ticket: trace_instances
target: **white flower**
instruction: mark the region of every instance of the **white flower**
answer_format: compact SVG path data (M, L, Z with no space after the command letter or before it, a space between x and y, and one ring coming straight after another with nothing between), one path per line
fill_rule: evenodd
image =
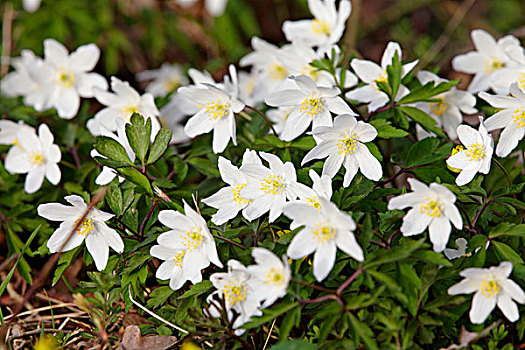
M294 109L294 107L280 107L276 109L271 109L266 112L266 115L270 121L272 121L274 129L279 136L282 132L286 122L290 114Z
M248 184L241 189L240 196L253 201L243 212L244 217L251 221L259 217L269 211L269 221L273 222L281 215L283 206L287 200L294 200L298 197L310 193L308 187L303 184L297 182L296 171L294 165L290 162L283 163L277 156L264 152L260 152L260 157L269 162L270 168L255 163L243 165L243 172L250 177Z
M491 86L498 95L507 95L509 92L509 88L512 83L515 82L519 85L520 89L525 92L525 49L520 46L508 46L505 50L506 55L512 63L506 67L494 71L491 76Z
M471 38L477 51L471 51L465 54L459 55L453 58L452 62L452 66L454 70L475 75L469 85L468 90L473 93L487 90L491 87L492 76L495 71L514 64L507 56L505 51L507 47L514 46L520 46L519 40L513 36L509 35L499 39L497 42L490 34L485 31L480 29L476 29L471 32Z
M155 70L147 70L136 74L137 81L146 81L153 80L146 86L146 91L150 93L154 96L164 96L180 87L188 84L189 82L181 66L176 64L163 63L159 69Z
M26 125L22 120L17 123L10 120L4 119L0 121L0 144L7 145L18 145L17 135L20 130L22 134L31 133L35 134L35 130L32 126Z
M37 68L43 64L43 60L39 57L35 56L31 50L21 50L21 56L12 59L11 64L16 70L6 75L0 82L0 94L10 97L25 96L24 103L27 105L33 105L32 101L32 97L40 88L39 84L33 79L31 72L39 69Z
M515 302L525 304L525 294L521 287L509 278L513 267L511 262L501 262L499 266L494 266L487 269L479 268L468 268L459 273L465 279L449 288L447 293L451 295L464 294L470 294L476 292L473 298L470 313L470 319L473 324L483 324L497 304L498 307L509 321L514 322L519 319L519 315L518 308Z
M205 7L207 12L214 17L217 17L221 15L225 10L228 0L205 0ZM177 3L182 6L187 7L194 5L198 0L173 0Z
M383 106L389 102L389 98L387 94L380 90L377 86L376 82L383 82L388 83L387 68L391 63L395 54L397 51L400 61L402 56L401 46L395 42L389 42L383 54L380 67L377 63L367 60L353 59L350 64L357 76L366 84L353 90L348 92L345 96L350 99L365 103L369 103L367 111L372 112ZM409 73L415 66L418 62L418 60L402 65L402 77ZM408 89L404 85L400 85L399 90L395 99L396 101L408 93Z
M30 13L33 13L37 11L40 6L41 0L23 0L23 4L24 10L25 10Z
M322 174L333 178L337 173L342 165L346 170L344 177L343 186L347 187L351 182L359 169L365 177L375 181L380 179L382 175L381 163L372 155L368 148L364 143L370 142L377 137L377 131L373 126L362 121L357 121L355 117L348 115L341 115L335 118L333 127L319 127L313 130L312 134L322 139L322 142L308 152L302 161L302 165L313 159L319 159L328 157L324 165Z
M490 169L493 151L493 139L488 133L483 123L483 117L480 118L479 132L467 125L460 125L457 130L458 137L461 142L466 148L450 157L446 162L448 166L462 170L456 179L456 184L460 186L468 183L473 179L477 172L488 174Z
M298 203L290 203L285 206L283 210L284 214L294 221L292 223L293 227L305 226L293 239L288 248L287 255L293 259L300 259L310 254L315 251L313 262L313 273L315 277L319 282L326 278L334 266L337 248L359 261L364 261L363 251L357 242L353 233L356 227L352 217L340 211L335 204L323 198L319 199L322 203L320 211L304 204Z
M498 129L503 128L495 152L499 157L506 157L516 148L519 142L525 136L525 93L519 87L517 83L512 83L510 87L511 96L505 96L491 95L482 91L479 96L494 107L502 109L487 119L485 125L488 131L492 131Z
M241 196L241 191L248 183L251 178L242 171L245 166L249 164L257 164L262 166L262 163L256 152L247 149L244 154L241 169L239 169L228 160L221 156L218 160L218 167L223 181L230 185L220 189L218 192L202 201L207 205L219 210L212 217L211 221L217 225L221 225L236 216L240 210L243 210L243 214L246 218L245 212L252 201Z
M125 131L125 121L120 118L117 122L118 126L116 135L108 129L103 125L100 125L100 132L101 136L105 136L111 138L121 144L125 150L131 162L134 162L136 156L131 147L127 138ZM104 166L103 165L101 173L100 173L95 180L95 183L102 186L106 185L112 181L117 175L116 171L114 169ZM93 157L100 156L98 157L107 158L93 149L90 154ZM124 181L124 178L118 177L120 182Z
M151 140L155 140L154 139L161 127L157 118L160 113L155 104L153 95L150 93L146 93L142 96L126 82L124 82L115 77L111 77L111 84L112 92L95 89L95 97L99 102L107 107L97 112L94 117L88 121L86 127L95 136L101 135L101 130L100 125L104 125L109 131L116 131L118 127L117 120L122 119L128 123L133 113L139 113L145 118L150 118L152 123Z
M244 103L238 100L237 75L234 66L230 66L230 73L232 80L231 84L225 84L223 89L210 84L203 86L192 86L179 88L178 93L184 97L200 106L200 110L192 117L188 121L185 126L184 130L187 136L192 137L207 133L213 130L213 137L212 148L214 153L219 153L223 152L231 138L235 146L236 144L236 123L234 114L239 112L245 107Z
M74 52L69 54L66 48L54 39L46 39L44 42L44 63L32 70L31 75L34 81L38 83L40 87L31 99L32 104L36 110L42 110L42 107L56 107L59 117L67 119L71 119L77 114L80 103L80 97L93 97L95 89L107 90L108 86L105 78L96 73L89 73L95 66L98 61L100 54L99 48L94 44L90 44L81 46Z
M477 113L477 109L475 109L476 99L471 93L459 90L455 87L432 98L440 100L436 102L418 102L414 105L419 109L424 111L436 120L438 127L444 128L450 139L455 140L457 137L457 127L463 122L462 113L471 114ZM432 82L436 85L445 82L449 80L443 79L432 73L427 71L418 71L417 76L422 85ZM418 124L416 128L418 139L420 140L426 137L435 136L435 134L427 132Z
M290 141L296 138L305 132L311 123L313 129L322 126L332 126L332 118L330 112L338 114L355 114L339 95L340 91L338 88L329 88L317 86L311 78L302 75L295 77L291 77L295 82L298 88L289 90L279 91L271 94L265 101L269 106L286 107L293 107L293 110L285 121L284 127L280 136L283 141Z
M285 255L281 261L273 252L263 248L257 247L252 249L252 255L255 259L256 265L252 265L247 268L251 276L252 283L259 300L264 300L263 308L270 306L278 299L286 295L288 286L291 276L290 266Z
M314 20L284 21L282 29L288 41L293 41L302 40L312 46L318 46L322 47L332 45L336 43L340 40L345 29L345 23L350 15L351 9L351 4L349 0L343 0L339 2L339 10L336 9L335 0L308 0L309 9L314 17Z
M228 273L215 273L210 276L210 281L217 290L207 297L207 302L211 304L209 310L212 317L220 317L219 310L221 304L213 297L224 298L227 313L229 320L234 316L231 310L235 310L239 315L233 324L234 330L250 320L252 316L260 316L262 313L259 308L260 304L260 297L256 290L255 284L247 268L235 260L228 260ZM238 335L244 334L245 329L237 329L235 333Z
M256 86L257 97L266 98L268 94L274 92L290 74L290 73L280 58L279 53L283 50L257 37L252 37L251 42L254 51L241 58L240 62L240 66L243 67L251 65L253 69L258 75Z
M320 211L322 204L320 200L321 198L325 199L329 201L332 195L332 182L330 177L326 175L319 176L313 169L309 169L309 175L313 182L312 188L308 194L304 193L300 196L300 198L297 202L308 205ZM292 229L297 228L292 225Z
M258 83L259 75L253 70L250 72L239 71L238 76L239 99L245 103L251 106L257 105L264 101L264 99L266 96L259 86L257 85Z
M61 178L61 173L57 164L61 159L61 153L59 147L53 143L54 138L47 125L41 124L38 130L38 137L33 130L29 131L26 127L19 127L16 136L17 144L10 148L5 160L5 169L12 174L27 174L24 188L27 193L33 193L39 190L45 177L54 185L58 184Z
M201 270L209 266L210 262L221 268L222 264L218 257L214 239L209 230L204 219L184 201L184 207L185 215L179 212L172 210L162 210L158 217L160 222L164 225L170 228L170 230L161 234L157 239L158 245L152 247L150 253L153 256L166 261L157 270L156 277L160 279L170 279L170 287L175 290L179 288L189 279L193 284L202 281Z
M464 256L469 256L473 253L466 253L467 248L468 244L467 240L463 238L459 238L455 240L456 245L458 249L446 248L444 249L444 253L446 257L450 260L451 260Z
M415 179L409 178L408 181L413 192L397 196L391 199L388 204L388 210L403 209L407 207L412 207L408 213L404 216L401 231L404 236L410 236L422 233L428 226L430 239L432 243L435 252L442 252L445 248L448 242L451 230L451 222L457 229L461 229L463 222L458 209L454 204L456 197L451 191L444 186L433 182L429 187L423 183Z
M68 251L79 246L85 240L87 249L93 258L97 269L101 271L106 267L110 247L120 254L124 249L124 244L119 234L113 229L107 226L105 222L115 215L107 213L93 207L76 231L72 233L70 238L60 252ZM47 243L47 246L51 253L57 252L67 239L72 231L86 212L88 208L81 196L73 195L64 197L72 206L67 206L57 203L48 203L39 205L37 210L39 215L51 221L62 221L59 227L53 234Z

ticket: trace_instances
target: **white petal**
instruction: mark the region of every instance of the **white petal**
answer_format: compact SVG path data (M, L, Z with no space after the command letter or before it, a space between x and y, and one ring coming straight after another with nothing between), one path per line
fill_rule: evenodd
M321 244L317 247L317 251L314 255L313 264L313 273L317 281L319 282L325 279L328 275L332 269L334 265L336 257L336 250L337 250L335 242L329 241Z
M37 191L41 188L45 175L46 168L43 166L39 166L39 167L29 170L29 171L26 177L24 188L27 193L33 193Z
M516 304L511 298L510 296L505 293L499 293L497 301L497 305L499 308L510 322L514 322L518 320L519 319L519 315L518 308Z
M100 50L95 44L91 43L91 44L81 46L75 51L71 54L69 58L69 62L71 67L76 70L85 72L93 70L95 66L98 61L100 54Z
M287 255L292 259L301 259L310 254L316 249L318 243L314 236L309 232L305 228L293 238L288 247L287 251Z
M364 256L362 248L360 247L355 238L354 234L348 231L342 231L338 233L336 239L337 247L347 254L349 255L358 261L364 261Z
M101 272L106 267L109 254L109 247L101 237L96 234L91 233L87 235L86 239L86 248L93 258L97 269Z
M478 290L479 288L479 283L470 279L466 278L460 282L450 287L449 288L447 292L449 295L468 294L472 293Z
M434 218L429 226L429 235L430 239L433 244L434 251L439 253L444 250L448 242L451 230L451 226L450 222L447 217L443 216L437 217L439 218Z
M60 91L61 95L55 103L55 106L57 110L59 117L67 119L73 118L77 113L79 108L80 102L80 98L77 91L72 88L68 89L61 89Z
M476 324L480 324L484 322L490 314L496 305L497 296L487 297L479 291L474 295L470 312L470 318L472 323Z
M404 236L409 236L419 234L423 232L427 227L432 219L433 218L425 214L420 213L418 209L414 208L407 213L403 219L403 223L401 227L401 231Z
M515 300L521 304L525 304L525 293L517 283L509 279L505 279L501 281L503 289L504 289L505 293L509 295Z
M358 141L357 146L356 157L358 162L361 173L366 177L374 181L378 181L383 175L382 168L380 163L371 153L367 147Z

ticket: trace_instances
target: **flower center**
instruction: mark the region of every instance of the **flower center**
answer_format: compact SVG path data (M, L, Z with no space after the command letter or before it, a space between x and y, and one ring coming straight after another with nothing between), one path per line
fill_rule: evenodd
M69 68L61 67L58 69L56 81L57 85L58 85L64 88L69 88L74 84L75 80L74 74L73 73Z
M199 227L189 227L191 228L187 231L182 231L187 235L183 238L185 238L185 242L183 244L186 250L191 251L197 248L202 244L204 239L204 235L201 232L201 228Z
M320 98L316 96L308 95L308 97L301 103L300 108L300 112L306 113L307 114L311 117L315 117L316 116L323 110L325 101L324 98Z
M90 233L94 228L94 220L89 217L85 218L83 222L79 225L76 231L79 235L82 235L86 237L88 233ZM82 218L82 215L74 221L75 227L78 223Z
M309 76L315 83L319 78L319 76L320 74L318 69L314 67L309 65L305 65L304 67L303 65L303 69L301 72L302 76L303 75Z
M321 203L317 198L316 196L312 197L308 197L306 198L307 204L308 205L318 210L322 209L321 208Z
M119 112L122 116L122 117L126 122L130 122L131 116L135 113L139 113L138 110L137 106L133 105L128 105L119 110Z
M317 227L313 232L313 233L315 237L318 241L319 243L323 244L328 241L335 238L336 232L337 232L335 228L328 226L327 226L326 222L322 222L318 224L317 223Z
M278 63L274 63L270 65L269 65L267 69L268 76L273 80L278 80L278 81L282 80L286 78L288 74L287 70L284 65Z
M271 284L277 286L281 286L284 282L284 276L281 270L275 268L271 268L266 276L266 280L263 282L266 284Z
M481 293L488 298L494 296L498 294L501 288L501 283L500 285L499 281L492 280L486 281L488 280L483 280L482 282L481 289Z
M427 202L421 204L420 208L420 212L421 214L425 214L430 217L440 217L442 214L443 209L442 204L442 202L438 200L430 200L429 198L425 198Z
M277 194L281 193L285 186L283 182L283 180L281 176L274 175L270 175L261 182L261 190L265 193L274 195Z
M240 205L244 205L249 203L251 201L250 200L243 197L240 194L241 189L245 187L247 184L248 183L244 183L242 184L238 184L234 189L232 186L233 197L233 201L234 201Z
M522 105L522 107L520 107L513 112L513 121L515 125L516 128L521 128L525 127L525 109Z
M469 161L480 161L484 156L485 151L485 147L478 143L474 143L469 146L465 151L465 155L469 158Z
M437 98L440 100L438 101L429 103L430 109L431 112L438 116L440 116L448 109L449 105L449 104L446 100L442 98Z
M223 293L225 297L227 303L231 306L237 302L243 301L246 297L246 287L244 283L241 283L237 285L236 284L230 285L225 285L223 289Z
M205 112L211 120L212 119L221 119L227 115L229 111L230 107L230 103L225 103L220 99L216 99L218 100L207 102L204 108L205 108Z
M182 268L182 262L184 257L186 253L186 251L184 250L176 254L174 258L172 259L176 266L180 268Z
M381 75L379 75L374 81L376 82L373 84L373 86L376 90L381 91L377 85L375 83L380 82L388 83L388 76L386 70L384 70Z
M30 156L30 163L37 166L44 164L45 160L44 156L43 156L42 152L32 152Z
M358 141L357 142L355 133L351 133L353 134L344 138L338 139L337 144L338 149L338 153L339 155L344 154L346 155L351 154L355 154L357 149L357 145Z
M317 19L313 19L311 24L311 28L314 33L329 36L331 33L331 29L329 23L326 21Z
M180 86L180 82L178 79L174 78L169 78L164 81L164 84L163 84L166 91L170 92L174 90Z
M504 68L506 66L505 63L500 60L496 57L491 57L485 61L485 66L484 64L485 71L486 73L490 73L496 70Z

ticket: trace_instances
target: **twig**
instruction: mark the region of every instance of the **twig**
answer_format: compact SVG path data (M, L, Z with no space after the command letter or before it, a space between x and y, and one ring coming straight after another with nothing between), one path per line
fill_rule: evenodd
M241 249L245 250L248 249L244 246L234 241L224 237L217 235L212 235L213 237L224 241L234 245ZM216 229L214 229L220 232L222 232Z
M319 286L300 280L296 279L292 277L291 280L293 282L299 284L315 289L325 292L329 293L333 293L333 291L329 289Z
M508 173L501 163L497 160L494 157L493 160L497 166L501 169L505 176L509 185L509 187L512 187L512 182Z
M140 226L138 234L141 236L143 236L143 232L146 224L150 218L157 204L157 200L153 200L153 206L152 204L146 216Z
M3 19L2 32L2 49L0 59L0 77L6 75L9 69L11 50L11 45L12 23L14 15L14 11L12 3L8 1L5 3Z
M345 288L349 286L364 270L362 267L359 267L346 281L341 284L337 291L337 294L340 298Z
M77 151L76 147L72 147L70 150L71 153L75 161L75 163L78 169L82 168L81 167L81 164Z
M477 221L481 215L486 209L488 206L492 201L492 199L490 199L485 202L480 210L481 211L478 211L472 221L472 225L474 228L477 222Z
M274 326L276 321L276 319L274 319L274 320L269 331L268 336L266 339L265 343L262 350L265 350L269 340Z
M24 337L30 335L36 335L42 333L40 332L47 333L55 333L58 331L55 329L50 328L48 329L36 329L25 332L21 334L17 334L15 335L9 336L8 341L15 339ZM62 330L60 332L67 333L71 333L74 331L66 330Z
M12 261L17 259L19 256L19 254L13 254L1 264L0 265L0 272L7 268Z

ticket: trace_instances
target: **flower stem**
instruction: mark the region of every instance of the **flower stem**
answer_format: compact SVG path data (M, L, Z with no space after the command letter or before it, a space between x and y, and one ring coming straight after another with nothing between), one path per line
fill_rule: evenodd
M266 123L270 128L276 137L278 137L278 135L276 131L273 126L272 122L266 117L266 115L257 109L251 106L247 105L244 107L250 109L255 112L260 116L261 116Z
M500 169L501 169L505 176L509 185L509 187L512 187L512 182L508 173L504 167L499 161L494 158L493 159L493 160Z

